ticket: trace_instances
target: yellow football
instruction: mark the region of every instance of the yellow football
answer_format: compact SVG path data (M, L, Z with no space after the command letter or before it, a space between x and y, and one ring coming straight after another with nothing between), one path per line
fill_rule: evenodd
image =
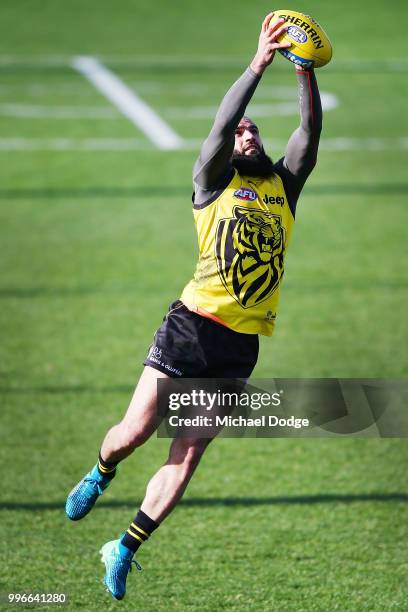
M288 30L278 38L278 42L291 42L291 47L279 49L280 53L289 60L305 68L317 68L325 65L332 59L332 46L326 34L319 24L311 17L299 12L284 9L275 11L273 19L278 18L284 18L287 23L290 24Z

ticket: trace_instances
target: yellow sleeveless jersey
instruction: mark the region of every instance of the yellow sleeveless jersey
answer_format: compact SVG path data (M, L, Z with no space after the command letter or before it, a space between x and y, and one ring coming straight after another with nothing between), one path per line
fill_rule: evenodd
M267 179L240 176L236 170L234 176L224 191L211 203L193 209L199 244L199 258L194 277L183 290L181 299L190 310L196 311L215 320L238 332L252 334L272 335L276 318L285 253L288 245L294 220L281 179L276 173Z

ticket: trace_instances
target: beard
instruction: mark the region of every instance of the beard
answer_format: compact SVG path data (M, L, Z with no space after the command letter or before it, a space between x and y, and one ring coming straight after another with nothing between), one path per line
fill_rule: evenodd
M239 174L245 176L266 178L270 176L274 173L274 165L272 159L268 156L267 156L262 146L261 152L251 155L238 154L234 151L231 160L233 167L237 170Z

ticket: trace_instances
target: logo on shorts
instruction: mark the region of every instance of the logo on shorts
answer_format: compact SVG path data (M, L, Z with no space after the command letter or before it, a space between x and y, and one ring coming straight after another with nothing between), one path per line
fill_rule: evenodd
M258 198L256 192L249 188L240 188L235 191L233 195L237 198L241 200L248 201L254 201Z
M158 348L158 347L154 345L150 348L147 360L158 365L160 370L164 369L168 375L174 374L178 376L183 376L183 372L176 367L170 365L164 361L165 357L162 360L162 349Z
M302 44L306 42L307 42L308 38L307 34L302 30L298 27L294 25L290 25L287 31L288 36L294 40L296 42Z
M155 346L152 346L149 352L148 358L152 359L161 359L162 355L162 350Z

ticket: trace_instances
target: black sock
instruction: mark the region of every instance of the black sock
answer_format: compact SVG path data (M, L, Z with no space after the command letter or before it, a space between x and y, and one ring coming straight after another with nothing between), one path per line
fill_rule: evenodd
M99 452L98 466L98 470L101 475L109 479L113 478L116 474L116 468L118 464L118 462L116 462L110 463L103 460L100 453Z
M127 531L121 539L121 543L126 547L135 553L142 543L146 541L154 530L158 528L159 524L153 520L141 510L139 510L133 521L130 525Z

